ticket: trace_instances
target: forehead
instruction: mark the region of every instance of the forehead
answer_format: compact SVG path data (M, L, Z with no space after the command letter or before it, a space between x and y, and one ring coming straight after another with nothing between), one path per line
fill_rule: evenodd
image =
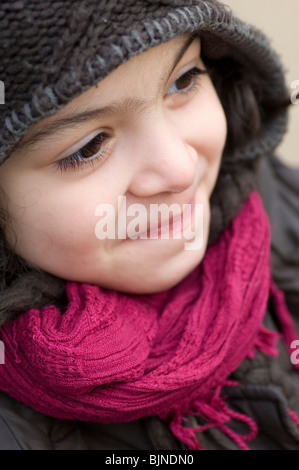
M98 95L103 103L116 100L116 95L120 98L129 89L133 90L136 96L140 87L141 94L144 94L144 87L149 93L151 84L163 84L164 79L170 74L173 65L177 65L174 61L178 63L193 41L196 48L200 43L199 38L193 38L190 34L180 36L148 50L136 56L131 58L125 63L121 65L100 82L76 98L61 111L61 115L68 112L76 109L79 105L83 105L85 101L89 101L89 98Z
M96 90L101 91L102 98L113 99L115 98L109 95L109 89L116 88L113 92L117 91L121 92L126 90L118 90L119 83L133 83L135 88L145 76L147 86L154 78L158 79L166 75L171 69L177 53L183 48L182 53L179 57L179 60L193 41L199 45L200 41L199 37L195 38L189 34L185 34L154 47L136 56L131 58L112 72L104 79L74 99L60 111L56 114L62 115L70 110L75 109L79 102L83 102L85 97L87 100Z

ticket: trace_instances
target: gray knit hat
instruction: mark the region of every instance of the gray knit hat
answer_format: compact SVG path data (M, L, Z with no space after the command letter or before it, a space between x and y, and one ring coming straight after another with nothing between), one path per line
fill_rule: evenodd
M229 56L251 68L251 73L258 75L260 100L269 100L285 93L283 71L280 62L262 33L240 21L221 3L215 0L66 0L62 1L48 0L19 0L0 3L0 78L5 84L5 104L0 106L0 164L4 161L31 125L61 108L78 95L102 79L118 66L143 51L186 32L198 32L202 37L206 56L214 60ZM263 132L257 141L251 141L241 148L236 149L234 158L252 159L272 151L285 132L286 118L284 113L263 122Z

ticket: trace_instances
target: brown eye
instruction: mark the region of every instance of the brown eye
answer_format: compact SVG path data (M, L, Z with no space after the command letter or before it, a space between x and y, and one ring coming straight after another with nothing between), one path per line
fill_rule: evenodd
M193 79L193 75L190 73L186 73L176 81L176 87L178 91L180 91L184 90L189 87L192 83Z
M203 74L207 73L207 72L196 67L195 67L185 73L174 82L167 91L166 94L167 95L175 93L186 93L191 90L198 84L197 76L198 77Z
M107 145L104 145L106 141L110 136L104 132L98 134L93 138L86 144L81 148L72 154L68 156L57 162L57 167L62 171L79 168L85 164L92 164L98 161L101 163L106 159L108 151Z
M108 135L104 133L100 133L97 135L83 147L76 152L76 154L80 155L81 158L86 159L90 158L94 156L98 153L102 146Z

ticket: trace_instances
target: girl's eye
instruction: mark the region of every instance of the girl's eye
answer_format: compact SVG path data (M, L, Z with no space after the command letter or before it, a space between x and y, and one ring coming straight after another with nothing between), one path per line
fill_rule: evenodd
M179 77L170 87L165 94L167 95L180 93L179 94L187 93L194 90L200 84L198 79L200 75L208 73L206 70L202 70L196 67L194 67Z
M61 171L74 170L83 166L87 164L94 164L96 161L101 163L107 158L108 148L103 145L109 137L109 135L103 132L101 132L91 139L88 143L78 150L72 154L64 158L56 163L56 165Z

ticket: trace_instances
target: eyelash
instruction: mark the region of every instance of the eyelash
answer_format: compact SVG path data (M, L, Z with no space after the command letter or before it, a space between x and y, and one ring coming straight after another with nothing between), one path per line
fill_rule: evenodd
M103 144L110 136L104 132L100 132L85 145L72 154L64 158L56 163L56 167L63 173L69 170L83 169L88 165L93 165L96 163L102 164L107 157L109 152L109 148L100 151ZM185 96L197 90L200 85L200 80L199 82L200 75L206 74L208 71L194 67L193 68L184 73L173 82L169 89L171 89L175 84L181 80L192 79L191 85L182 90L166 93L165 96L176 94L183 95ZM86 153L89 154L87 157L82 154ZM101 148L98 150L98 145Z
M96 163L103 163L108 155L109 149L107 148L100 152L100 150L105 140L109 138L109 134L102 132L98 134L85 145L72 154L68 156L57 162L57 166L62 172L70 170L74 170L79 169L83 167L88 164L93 165ZM83 155L86 152L91 154L87 157ZM100 149L97 148L100 146Z
M179 80L188 79L193 79L193 80L190 86L183 90L177 92L167 93L166 94L166 95L176 93L185 95L190 93L196 90L200 85L200 81L199 79L201 75L206 74L208 74L206 70L199 69L198 67L193 67L193 68L184 73L179 77L175 80L169 89L175 85Z

